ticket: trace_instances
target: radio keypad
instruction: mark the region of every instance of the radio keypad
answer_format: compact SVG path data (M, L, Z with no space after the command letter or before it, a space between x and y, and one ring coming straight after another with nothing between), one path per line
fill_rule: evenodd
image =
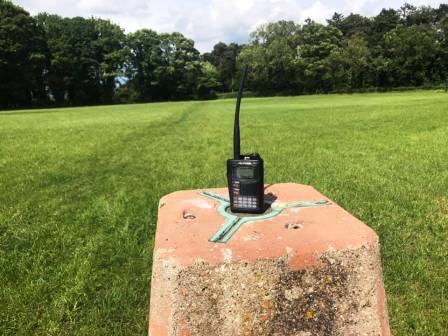
M254 209L258 207L258 205L257 198L252 196L235 196L234 199L234 206L240 208L245 208Z

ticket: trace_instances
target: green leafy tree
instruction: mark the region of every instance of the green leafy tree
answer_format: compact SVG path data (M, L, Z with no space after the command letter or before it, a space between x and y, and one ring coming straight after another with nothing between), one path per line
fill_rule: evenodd
M30 14L20 7L14 5L8 1L0 0L0 106L5 107L9 107L28 106L32 104L40 104L44 102L46 96L45 92L44 73L45 64L46 60L45 55L45 42L42 32L39 28L35 19L29 15Z
M194 41L185 37L181 33L175 32L170 34L161 34L161 45L163 52L163 64L156 72L162 85L161 86L160 96L165 99L176 99L192 97L196 94L197 82L201 74L202 68L199 51L194 46Z
M249 76L249 84L253 89L264 92L298 92L300 86L299 82L297 62L298 62L298 47L300 39L300 26L291 21L280 21L260 26L256 31L251 34L251 40L250 44L244 47L238 58L239 64L248 64L251 69Z
M416 7L411 4L407 3L405 3L400 7L399 12L402 20L403 20L406 22L410 14L414 11L415 11Z
M219 73L220 80L223 91L232 91L236 88L237 82L235 79L235 75L237 68L237 58L242 49L242 46L235 43L231 43L228 45L222 42L219 42L214 46L212 51L203 55L204 60L209 62L214 65Z
M63 18L59 16L43 13L38 15L37 19L40 25L45 32L49 53L48 83L50 94L57 104L68 104L79 105L105 103L111 102L116 88L116 79L120 74L124 60L123 48L124 34L121 28L105 20L92 18L86 19L81 17L69 18Z
M72 18L63 18L59 16L42 13L37 18L41 26L45 31L49 52L50 62L48 72L48 80L49 90L52 97L58 105L67 104L81 105L84 104L94 104L100 93L98 89L95 85L95 69L98 65L93 54L90 43L93 38L95 33L94 26L92 22L80 17Z
M334 87L336 78L334 78L334 66L335 56L330 57L330 55L341 52L342 32L334 26L328 25L327 26L308 20L302 28L302 32L301 43L299 47L299 62L303 75L304 87L307 92L330 92Z
M401 21L400 13L396 10L392 9L382 9L378 15L373 18L368 37L369 44L371 48L378 48L381 43L383 39L384 34L395 28Z
M160 47L160 40L158 34L154 31L146 29L142 29L128 35L126 44L129 52L126 63L126 76L129 80L127 84L129 91L132 91L133 99L137 101L145 101L153 99L157 97L157 92L159 83L156 77L156 69L162 65L162 51Z
M437 29L439 33L438 35L438 39L440 42L440 60L439 67L441 75L441 79L445 84L447 90L448 88L448 14L438 23ZM447 7L447 13L448 11L448 5Z
M334 48L331 52L328 58L328 63L332 70L333 89L338 90L349 90L366 88L371 80L371 73L372 69L371 64L371 57L367 42L361 35L355 35L344 41L341 48Z
M208 62L201 62L201 73L198 79L197 88L197 94L199 98L203 98L208 99L216 97L216 92L221 86L219 73L216 67L212 64Z
M103 103L108 103L112 102L117 86L117 79L124 76L124 63L126 55L125 42L125 35L122 28L114 24L109 21L96 18L92 18L93 23L95 28L96 36L94 40L92 40L92 48L94 52L94 57L97 62L98 66L96 70L97 74L97 82L100 87L100 101Z
M440 46L436 32L431 26L421 25L408 27L401 25L384 35L385 57L390 60L390 68L393 80L391 84L395 86L418 86L432 82L440 82L440 74L435 63L439 60L440 54Z
M403 19L408 26L424 24L429 25L435 24L437 20L437 11L429 6L424 6L416 7L406 3L400 8L402 15Z
M347 79L351 88L354 89L367 87L369 83L371 71L371 56L367 41L363 36L354 36L344 42L343 55L344 59L347 63Z
M264 46L260 44L249 44L244 47L237 60L239 73L242 67L242 64L247 64L250 68L248 75L247 87L253 90L260 92L267 92L272 91L272 86L273 82L269 79L269 71L266 65L268 62L267 58L267 54Z
M335 12L331 18L326 20L328 25L334 26L335 27L342 31L342 28L345 16L341 13Z
M439 25L440 24L448 17L448 4L440 4L439 8L435 10L436 14L436 21Z
M354 14L352 13L346 17L339 13L334 13L332 19L327 20L328 24L335 27L341 31L345 37L350 37L356 35L361 35L364 37L368 36L371 29L372 22L369 18L362 16L358 14Z
M130 91L135 92L138 101L142 101L176 99L193 97L197 94L199 78L203 75L204 68L200 58L200 54L194 47L194 42L179 33L165 34L158 34L151 30L143 29L129 35L127 40L128 54L128 58L126 68L126 75L129 80L126 85L130 87Z
M392 74L392 69L393 65L390 59L381 54L372 58L372 66L374 70L373 81L375 83L374 87L389 88L393 86L394 80Z

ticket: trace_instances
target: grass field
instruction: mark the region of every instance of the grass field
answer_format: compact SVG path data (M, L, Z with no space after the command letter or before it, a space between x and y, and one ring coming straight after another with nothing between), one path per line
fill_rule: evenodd
M225 186L225 161L231 154L234 99L204 102L184 102L6 112L0 114L0 335L146 335L151 269L151 259L158 200L162 195L181 189ZM341 95L246 99L242 106L242 148L246 151L260 151L264 157L267 183L290 181L313 185L377 231L380 236L392 331L394 335L447 335L448 326L448 94L441 92L407 92L383 94Z

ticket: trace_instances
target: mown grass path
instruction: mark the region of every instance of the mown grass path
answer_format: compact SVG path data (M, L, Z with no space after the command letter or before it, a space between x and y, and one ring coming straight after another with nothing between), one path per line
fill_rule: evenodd
M7 112L0 116L0 335L146 335L149 296L152 246L159 197L174 190L225 186L225 161L232 153L233 99L205 102L184 102ZM448 103L448 94L441 92L408 92L404 93L317 96L247 99L243 101L241 118L243 151L261 151L266 164L266 181L270 183L290 181L312 185L347 209L378 232L381 240L386 289L388 298L393 335L443 335L448 329Z

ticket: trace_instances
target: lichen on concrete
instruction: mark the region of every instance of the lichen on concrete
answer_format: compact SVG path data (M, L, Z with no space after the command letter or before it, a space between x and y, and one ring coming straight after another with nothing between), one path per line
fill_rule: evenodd
M180 335L182 330L188 330L190 335L224 336L235 335L303 336L308 335L318 336L339 335L381 335L381 327L377 312L376 286L381 274L381 269L377 247L364 246L360 248L341 251L329 251L316 257L319 262L317 267L311 267L299 270L290 270L287 257L274 259L257 260L254 264L240 261L213 265L203 262L173 272L174 278L170 277L173 299L169 335Z

